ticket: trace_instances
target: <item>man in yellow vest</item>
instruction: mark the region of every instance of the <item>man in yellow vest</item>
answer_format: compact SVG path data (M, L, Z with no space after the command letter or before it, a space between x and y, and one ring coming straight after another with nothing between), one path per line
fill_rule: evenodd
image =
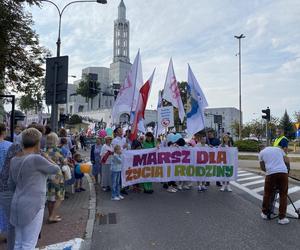
M273 146L277 147L281 147L283 151L287 154L288 152L288 142L289 142L287 138L284 136L284 132L281 128L277 128L276 131L276 136L275 140L273 144Z

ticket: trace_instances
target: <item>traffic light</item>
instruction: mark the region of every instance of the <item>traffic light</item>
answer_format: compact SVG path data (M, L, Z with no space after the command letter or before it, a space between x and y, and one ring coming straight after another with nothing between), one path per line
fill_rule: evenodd
M262 109L262 113L265 115L262 115L262 118L268 120L266 121L270 121L270 110L268 106L267 109L263 110Z

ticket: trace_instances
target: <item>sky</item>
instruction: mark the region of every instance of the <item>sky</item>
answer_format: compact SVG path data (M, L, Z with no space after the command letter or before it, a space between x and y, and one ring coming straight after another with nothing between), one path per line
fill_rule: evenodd
M156 66L156 72L147 108L155 109L157 104L158 89L163 89L169 60L172 56L177 81L187 81L187 63L189 63L205 95L210 107L238 107L239 87L239 77L238 40L233 36L243 34L247 37L241 40L242 72L242 107L244 123L261 117L261 110L270 107L272 116L281 117L286 109L292 118L295 111L300 111L299 85L300 75L300 34L299 30L300 18L300 1L294 0L163 0L124 0L127 11L127 18L130 22L130 59L131 63L140 48L144 80L148 79ZM81 70L86 67L95 66L109 67L113 56L113 22L117 17L117 10L120 0L109 0L106 5L95 3L79 3L68 6L62 16L61 49L61 55L69 55L69 74L81 78ZM54 6L45 2L41 8L35 7L26 7L27 11L31 12L35 23L33 27L39 35L41 44L49 49L55 57L56 51L56 44L58 29L58 13ZM70 1L60 0L52 0L61 8ZM70 83L75 79L69 78Z

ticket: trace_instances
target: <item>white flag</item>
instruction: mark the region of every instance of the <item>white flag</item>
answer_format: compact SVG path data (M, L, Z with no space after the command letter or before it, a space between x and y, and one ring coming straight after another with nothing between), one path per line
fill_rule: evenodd
M205 128L204 113L204 108L208 106L208 104L203 92L192 71L189 65L188 66L188 75L187 96L188 94L187 103L187 131L189 135L193 135L199 131L200 131Z
M185 113L181 97L180 92L174 72L172 59L170 59L168 70L165 83L163 95L163 99L164 99L170 102L174 107L178 108L179 114L179 119L180 117L181 122L183 122L185 114Z
M140 52L138 51L137 55L131 68L124 82L121 87L113 107L112 112L112 119L114 123L118 122L120 114L124 112L129 113L134 112L136 109L137 102L140 88L143 84L142 69L140 56Z

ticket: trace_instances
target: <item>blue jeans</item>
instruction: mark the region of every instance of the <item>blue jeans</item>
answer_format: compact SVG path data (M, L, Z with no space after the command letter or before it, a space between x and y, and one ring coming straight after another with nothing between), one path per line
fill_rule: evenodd
M111 171L112 185L112 198L119 197L120 195L120 183L121 171Z

